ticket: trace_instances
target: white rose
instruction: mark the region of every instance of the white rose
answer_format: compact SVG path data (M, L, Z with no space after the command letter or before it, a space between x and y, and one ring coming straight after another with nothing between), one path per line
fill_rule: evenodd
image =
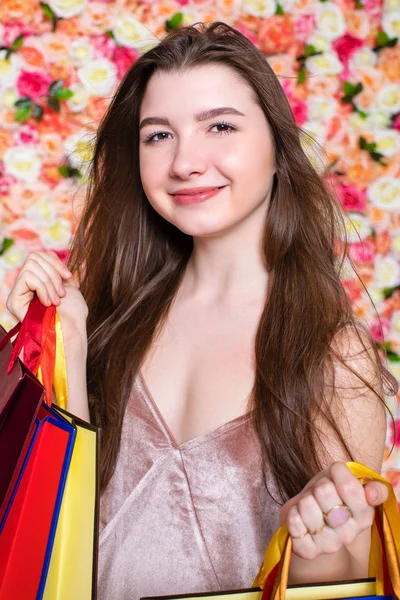
M400 133L393 129L382 129L384 130L377 131L374 136L374 140L376 143L376 150L382 154L386 157L390 157L400 153Z
M84 173L89 167L93 158L95 141L95 134L84 131L80 131L64 140L64 148L68 156L69 161L74 168L77 168Z
M373 109L368 112L366 119L364 117L364 131L367 132L374 133L388 127L389 123L389 118L387 113L380 110ZM357 107L356 98L355 103Z
M19 76L22 66L22 62L20 58L16 53L12 53L8 59L6 57L7 50L0 50L0 87L10 87L14 86Z
M365 128L365 119L357 112L353 112L347 117L347 121L350 127L354 130L361 133Z
M335 53L328 51L323 54L309 57L306 60L306 67L311 75L336 75L342 72L343 67Z
M400 0L384 0L383 7L383 13L385 14L389 12L395 12L400 11Z
M54 204L48 199L50 198L43 197L30 206L25 212L25 216L39 226L48 227L54 225L57 219L57 215Z
M376 285L382 288L387 288L394 287L400 284L400 266L399 262L395 257L388 255L385 256L377 255L374 262L374 281Z
M345 215L345 225L346 237L349 243L353 243L362 241L371 234L371 223L367 217L358 213L350 212Z
M400 180L391 176L384 176L375 180L367 189L367 196L373 205L379 208L381 208L387 211L397 211L400 207Z
M69 48L69 52L71 59L72 64L79 67L84 65L91 61L93 56L93 52L92 47L88 38L84 37L79 37L71 43Z
M377 61L377 57L376 52L373 52L369 47L363 47L355 52L351 58L349 62L349 66L351 71L362 69L364 67L374 67Z
M80 80L89 93L96 96L108 96L112 91L117 81L117 68L114 63L105 58L101 58L93 61L78 69L77 73Z
M360 294L367 303L371 301L376 305L380 304L385 299L384 294L381 288L372 283L367 286L368 294L363 290L364 291Z
M377 108L381 110L390 114L395 114L400 111L400 84L394 83L389 83L384 85L377 94L376 100L376 104Z
M318 121L322 120L326 122L330 120L337 112L338 106L336 99L323 96L312 96L307 100L308 111L308 115L311 120Z
M27 250L22 249L18 245L14 244L0 256L0 270L7 271L12 271L22 265L27 255Z
M71 230L71 224L69 220L59 218L54 225L43 230L40 235L43 245L48 248L52 248L62 250L68 248L71 238L72 231Z
M124 46L133 47L137 49L146 49L158 44L160 42L153 33L144 24L139 21L131 14L125 13L125 14L118 16L112 29L115 39L120 46Z
M66 101L67 106L72 113L77 113L81 112L86 108L88 101L88 93L85 87L81 85L77 84L73 84L68 87L73 92L73 96Z
M41 161L35 148L28 146L16 146L7 149L4 153L3 158L5 169L6 171L18 179L24 181L32 183L38 180L41 167Z
M15 102L18 98L18 96L14 88L10 87L11 88L6 88L2 90L1 97L1 101L0 101L3 106L8 109L14 108Z
M70 18L75 16L81 13L85 9L87 4L87 0L48 0L48 4L53 11L58 17L65 18Z
M341 36L346 32L346 23L342 12L338 6L330 2L327 2L322 4L321 3L316 6L316 27L327 39L332 40L336 39Z
M321 52L331 51L331 44L329 40L319 32L315 31L307 40L307 44L314 46L316 51Z
M383 15L382 22L382 28L387 35L391 38L400 38L400 11L396 12L390 12Z
M243 0L242 5L242 10L256 17L260 17L265 18L273 16L276 12L277 4L276 0Z
M395 256L400 257L400 231L396 230L390 232L391 240L391 251Z

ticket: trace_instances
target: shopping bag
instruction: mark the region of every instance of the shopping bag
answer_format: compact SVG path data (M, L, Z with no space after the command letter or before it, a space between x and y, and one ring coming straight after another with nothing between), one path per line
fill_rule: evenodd
M368 481L375 480L386 484L389 491L389 497L383 505L375 508L375 518L373 526L368 578L359 580L296 585L287 585L292 546L286 523L274 534L266 550L263 563L252 588L241 590L233 590L205 593L195 593L184 595L172 595L153 597L145 597L140 600L281 600L338 600L363 599L400 600L400 516L392 485L378 474L359 463L347 462L347 466L364 484Z
M97 587L99 510L99 429L72 415L65 410L68 404L68 394L66 368L60 320L56 314L55 330L56 328L55 343L52 350L56 352L55 358L50 352L44 355L41 362L42 374L54 369L53 385L57 404L52 407L76 428L76 438L66 484L46 581L39 589L37 600L69 600L74 598L81 600L95 600Z
M43 353L42 341L52 337L43 326L45 322L49 326L55 317L37 302L31 303L24 321L8 334L2 330L2 339L0 347L0 385L3 401L0 407L0 447L3 453L0 463L0 479L2 483L2 499L0 523L0 600L36 599L39 586L46 578L48 562L46 557L50 556L65 484L75 438L75 427L44 402L45 390L29 368L19 360L18 355L23 348L25 362L36 371ZM9 340L20 330L13 348Z

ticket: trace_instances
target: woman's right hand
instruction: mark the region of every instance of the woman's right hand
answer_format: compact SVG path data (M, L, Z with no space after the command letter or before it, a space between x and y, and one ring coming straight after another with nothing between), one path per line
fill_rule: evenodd
M46 306L55 305L60 318L64 339L75 339L78 334L86 346L86 321L88 310L84 299L79 290L78 284L67 267L53 251L34 251L29 254L18 275L7 300L7 309L21 322L25 316L35 291L42 304Z

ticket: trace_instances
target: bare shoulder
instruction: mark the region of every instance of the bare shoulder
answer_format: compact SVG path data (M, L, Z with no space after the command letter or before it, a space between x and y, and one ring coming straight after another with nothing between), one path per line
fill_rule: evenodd
M353 459L362 463L379 472L381 468L385 445L387 418L382 381L382 371L379 354L370 337L362 328L348 326L340 331L332 341L331 352L325 368L324 381L324 397L322 403L323 412L337 425L337 432L322 414L316 418L320 434L316 443L321 453L321 458L325 464L334 460L350 460L349 450ZM344 447L340 435L347 446L348 452Z

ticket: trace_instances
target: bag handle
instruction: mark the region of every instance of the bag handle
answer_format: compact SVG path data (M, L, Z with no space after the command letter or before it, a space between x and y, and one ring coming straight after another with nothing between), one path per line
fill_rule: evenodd
M14 342L7 372L9 374L23 349L24 352L23 363L39 379L46 391L46 401L50 406L52 401L52 389L54 388L57 404L65 410L67 406L67 382L65 358L61 324L55 305L47 307L42 304L36 294L34 294L23 321L17 324L0 342L1 351L14 335L18 334Z
M376 578L376 595L394 594L396 598L400 598L400 566L399 562L400 550L400 516L397 502L392 485L380 475L364 465L354 462L346 462L347 467L364 485L370 481L378 481L386 485L389 493L388 498L383 504L375 508L375 517L372 529L371 549L369 563L369 577ZM288 581L292 542L286 523L285 522L274 534L266 550L263 563L253 585L264 590L262 600L285 600Z

